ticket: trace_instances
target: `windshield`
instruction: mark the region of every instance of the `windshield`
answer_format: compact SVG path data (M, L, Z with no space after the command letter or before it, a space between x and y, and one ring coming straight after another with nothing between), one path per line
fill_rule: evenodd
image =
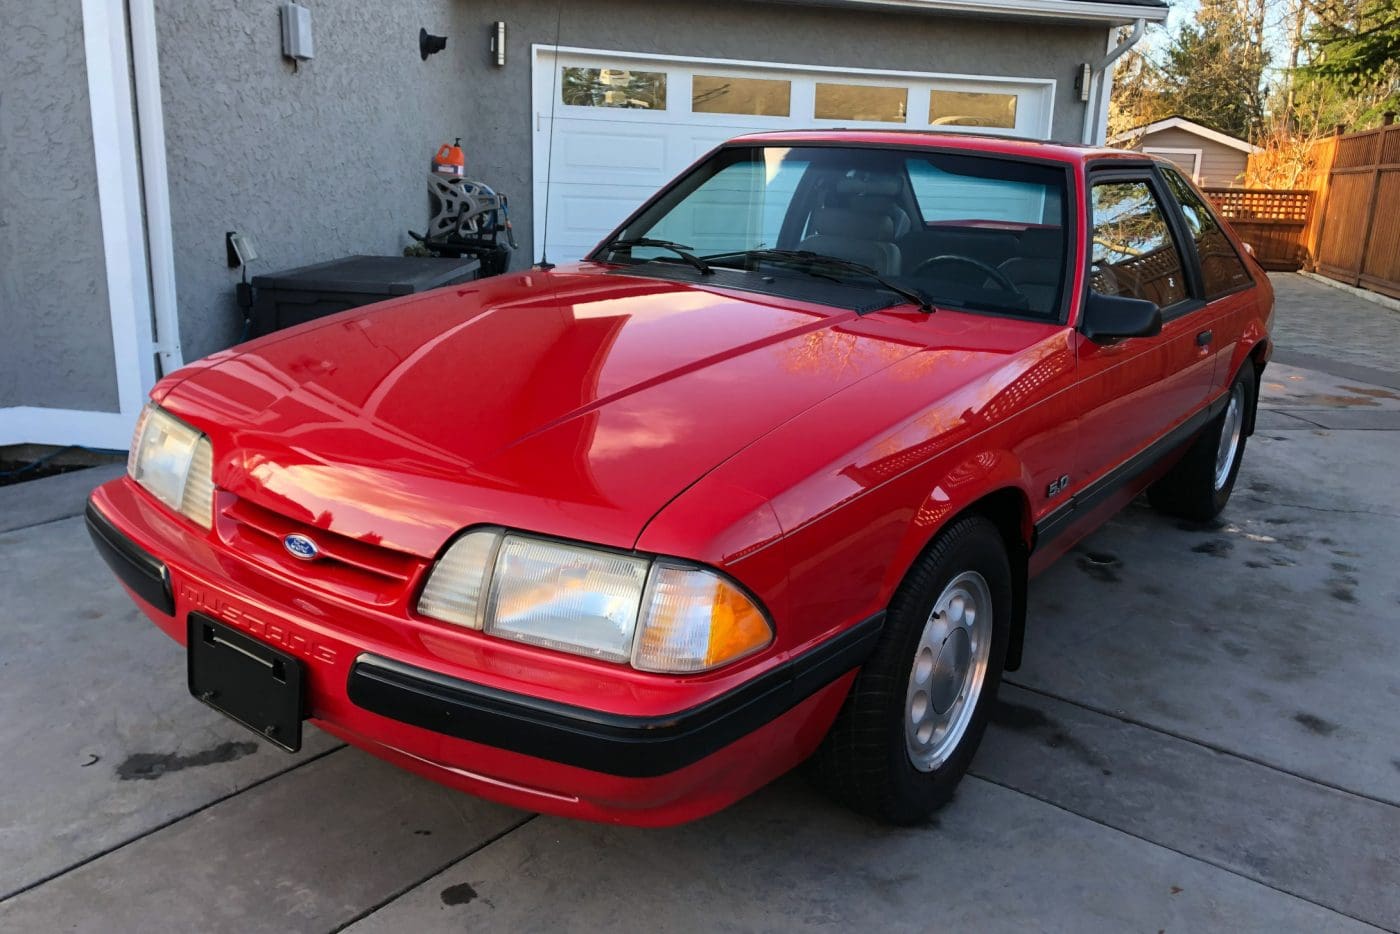
M677 246L713 267L753 269L762 263L782 263L778 251L799 251L860 264L886 280L927 296L937 305L1017 314L1042 320L1058 318L1065 271L1065 172L1059 167L953 152L817 146L726 147L701 164L612 238L634 245L604 247L595 258L618 263L679 262ZM666 242L670 247L634 244L641 239Z

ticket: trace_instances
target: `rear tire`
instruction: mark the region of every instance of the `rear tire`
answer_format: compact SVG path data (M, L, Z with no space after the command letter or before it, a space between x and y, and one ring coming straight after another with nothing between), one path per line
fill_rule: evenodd
M845 705L811 764L814 781L834 798L855 810L889 823L905 825L923 821L949 800L981 741L1001 678L1012 615L1012 572L1001 533L987 518L975 516L959 519L938 535L904 580L891 602L881 638L871 658L861 669Z
M1200 434L1179 462L1148 489L1148 499L1155 508L1164 513L1199 522L1206 522L1216 517L1228 502L1239 472L1247 440L1246 428L1256 399L1257 381L1253 364L1247 361L1231 385L1225 408Z

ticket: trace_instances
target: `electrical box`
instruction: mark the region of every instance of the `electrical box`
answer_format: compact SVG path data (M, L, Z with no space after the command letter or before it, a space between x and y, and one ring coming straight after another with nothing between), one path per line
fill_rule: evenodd
M281 6L281 15L283 50L284 56L299 61L311 60L314 56L311 19L311 10L297 3L287 2Z
M258 258L258 253L252 239L249 235L234 231L228 231L226 235L226 241L228 265L231 268L238 268L244 266Z

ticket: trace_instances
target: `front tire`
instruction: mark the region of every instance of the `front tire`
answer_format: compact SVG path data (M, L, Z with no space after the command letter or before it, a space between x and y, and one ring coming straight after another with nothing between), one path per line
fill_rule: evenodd
M1224 410L1201 433L1178 463L1147 490L1150 503L1163 513L1199 522L1206 522L1215 518L1227 504L1238 476L1247 440L1246 427L1251 406L1255 405L1257 379L1252 363L1247 361L1231 385Z
M891 603L879 644L857 677L849 698L812 762L816 783L848 807L886 822L904 825L923 821L950 799L982 739L999 684L1008 641L1012 608L1012 575L1005 545L997 528L985 518L974 516L958 520L940 533L900 586Z

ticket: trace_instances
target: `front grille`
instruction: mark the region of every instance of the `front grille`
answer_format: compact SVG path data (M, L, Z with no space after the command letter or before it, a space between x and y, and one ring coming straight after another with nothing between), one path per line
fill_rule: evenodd
M416 556L338 534L291 518L231 494L220 493L218 512L219 535L226 543L256 562L294 573L306 583L378 605L389 605L399 601L428 562ZM288 553L283 544L285 537L296 532L312 539L319 549L319 557L310 561L299 559Z

